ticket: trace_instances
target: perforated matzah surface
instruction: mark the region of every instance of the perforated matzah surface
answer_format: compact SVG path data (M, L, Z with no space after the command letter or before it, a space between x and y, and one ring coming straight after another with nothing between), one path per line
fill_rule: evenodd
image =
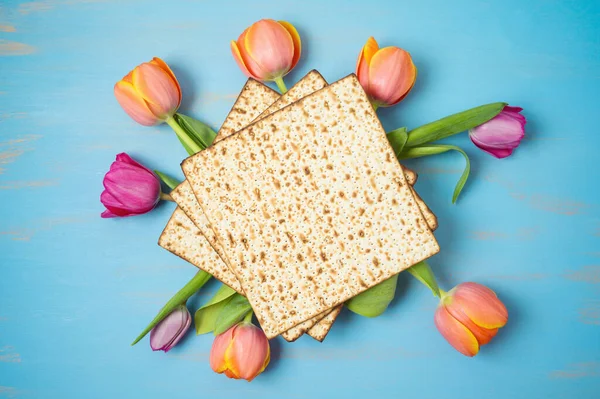
M437 252L439 248L418 207L380 124L356 77L352 75L261 120L185 161L182 166L200 204L207 214L228 258L236 260L231 264L267 336L271 337L340 303Z

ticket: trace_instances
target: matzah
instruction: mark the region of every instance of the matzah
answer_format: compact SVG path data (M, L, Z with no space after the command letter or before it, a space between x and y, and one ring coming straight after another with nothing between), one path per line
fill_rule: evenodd
M355 76L351 75L263 119L183 162L182 167L228 258L236 260L231 264L267 336L272 337L350 298L439 251L439 247L421 214L377 117Z
M217 134L214 141L217 142L241 129L251 122L263 112L281 96L278 93L267 86L251 78L249 78Z
M194 222L200 230L205 236L224 261L229 265L227 258L223 253L221 247L216 238L205 215L201 212L194 212L199 206L191 189L188 184L182 184L171 193L175 200L188 215L192 216ZM317 71L311 71L284 95L282 96L260 115L259 118L267 115L313 92L326 86L328 84ZM287 340L292 341L298 338L326 316L332 310L328 310L319 315L296 326L281 335ZM240 119L247 118L249 114L234 106L233 110L239 111L233 115L239 125ZM328 318L320 328L318 335L323 336L323 331L329 330L333 321ZM259 107L254 107L254 114L261 108ZM220 137L225 138L228 133L225 133Z
M206 238L223 261L209 265L208 270L205 263L203 269L209 272L222 281L236 281L231 287L243 294L235 277L223 264L227 261L222 252L205 217L196 218L195 222L201 229L190 227L190 220L182 227L178 220L182 217L181 213L189 206L198 207L196 200L187 183L185 182L171 193L175 200L180 203L183 209L177 208L160 238L159 244L179 256L197 265L206 250ZM262 84L252 80L248 81L219 132L221 138L229 136L235 127L243 125L262 112L268 100L276 101L267 111L272 112L326 85L325 81L316 71L312 71L280 99L275 92L267 90L261 88ZM328 311L281 334L287 341L294 341L331 311ZM315 338L322 340L334 321L328 318L323 324L314 330ZM258 105L252 103L254 90L258 91ZM195 242L197 250L194 254L193 246Z

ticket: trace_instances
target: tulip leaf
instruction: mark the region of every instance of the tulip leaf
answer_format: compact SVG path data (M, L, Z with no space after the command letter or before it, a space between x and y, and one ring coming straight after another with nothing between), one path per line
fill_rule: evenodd
M345 303L346 307L353 312L362 316L369 317L376 317L382 314L387 308L393 299L394 298L397 285L398 275L395 275L390 278L372 287L358 295L352 298Z
M243 319L252 309L246 297L236 293L231 298L225 306L221 310L216 320L215 325L214 334L218 335L226 331L231 327Z
M223 309L229 302L232 298L230 297L206 307L199 308L196 312L194 318L196 333L198 335L205 334L211 332L215 330L216 322L219 315Z
M205 334L214 331L216 320L221 311L227 304L236 291L224 284L223 284L211 299L197 310L194 317L196 332L197 335Z
M169 188L173 189L177 187L180 183L179 181L171 177L164 173L154 169L154 173L159 177L162 182L166 184Z
M452 199L452 203L456 203L457 200L467 180L470 173L470 161L467 154L459 147L452 145L427 145L411 148L407 148L397 155L399 159L405 159L416 158L443 153L452 150L457 151L464 156L466 163L465 168L455 187Z
M429 265L424 261L422 261L414 265L408 269L408 272L412 274L415 278L428 287L433 293L435 297L440 297L440 291L436 281L435 275L433 273Z
M468 130L478 126L490 120L499 114L507 104L503 102L498 102L480 106L461 112L446 117L419 127L408 132L408 138L406 144L407 147L414 147L442 139Z
M173 116L177 123L193 141L202 150L211 145L217 135L215 131L206 124L188 116L178 113ZM180 140L188 153L191 155L195 153L192 148L188 145L180 138Z
M169 300L150 323L134 341L131 345L133 346L143 338L146 334L175 309L179 306L184 303L195 293L213 276L201 270L196 273L194 277Z
M406 143L408 138L407 129L406 127L402 127L392 131L387 134L387 137L395 153L395 154L399 154L403 149Z

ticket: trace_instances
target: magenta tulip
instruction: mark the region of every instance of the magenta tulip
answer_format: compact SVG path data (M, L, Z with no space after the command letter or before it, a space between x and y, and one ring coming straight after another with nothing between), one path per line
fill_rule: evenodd
M489 121L481 125L470 130L469 135L474 144L481 149L497 158L504 158L511 155L514 149L518 147L525 134L525 130L526 118L521 114L522 108L516 107L506 106L501 113Z
M180 305L164 319L151 330L150 337L150 345L153 351L161 350L167 352L175 346L181 339L184 336L191 324L191 316L186 306L184 305Z
M154 208L160 199L161 193L160 182L157 176L149 169L135 161L125 153L121 153L116 156L116 161L112 163L110 169L105 176L103 182L105 189L102 193L100 199L107 210L100 215L104 218L121 217L143 214L148 212Z

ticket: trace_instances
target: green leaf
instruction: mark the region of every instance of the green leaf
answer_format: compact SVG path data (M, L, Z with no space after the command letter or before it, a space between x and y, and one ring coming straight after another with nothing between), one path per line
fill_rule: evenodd
M212 144L216 136L216 132L204 123L188 116L178 113L173 116L176 122L195 143L203 150ZM180 139L180 140L190 155L194 153L189 152L193 150L188 146Z
M198 335L205 334L214 331L215 329L217 319L222 310L223 310L232 299L233 298L229 297L221 301L206 307L201 308L197 310L194 317L196 333Z
M153 170L158 176L162 182L172 189L173 189L179 185L180 183L179 181L157 170Z
M504 108L507 104L503 102L498 102L477 107L461 112L452 115L419 127L408 132L408 138L406 144L407 147L415 147L427 143L439 140L450 136L476 127L488 121L498 115Z
M395 154L399 154L403 149L406 143L408 138L407 129L406 127L402 127L392 131L387 134L387 137L395 153Z
M345 303L346 307L354 313L367 317L376 317L382 314L386 310L390 303L394 299L397 284L398 274L388 279L352 298Z
M430 289L436 297L440 297L440 291L436 281L435 275L433 273L429 265L424 261L422 261L414 265L408 269L408 272L412 274L419 281Z
M220 288L210 300L196 311L194 318L196 331L196 334L199 335L211 332L214 330L217 318L221 311L227 304L236 291L232 289L228 286L223 284Z
M459 180L458 181L453 194L452 203L456 203L457 200L467 180L470 173L470 161L467 154L459 147L452 145L426 145L428 146L423 146L411 148L407 148L397 155L399 159L403 159L416 158L443 153L452 150L458 151L460 153L464 156L466 163L465 168Z
M216 320L215 325L214 334L218 335L226 331L231 327L244 318L252 309L246 297L236 293L231 298L229 302L223 307Z
M208 273L201 270L181 289L164 305L157 315L143 331L134 341L131 345L133 346L138 342L154 327L175 309L180 305L184 303L206 283L212 276Z

